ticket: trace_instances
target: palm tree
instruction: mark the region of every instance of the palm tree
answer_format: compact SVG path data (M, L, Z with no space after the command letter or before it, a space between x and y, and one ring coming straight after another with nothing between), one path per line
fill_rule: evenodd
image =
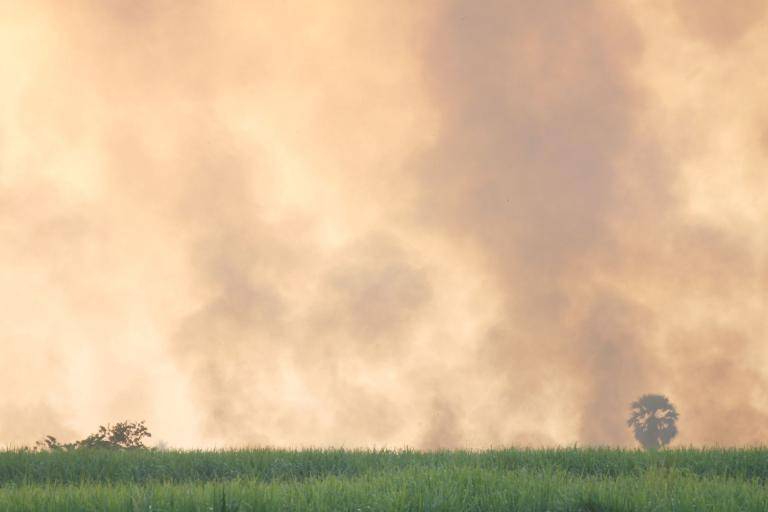
M626 425L634 429L634 436L646 450L655 450L667 445L676 436L678 431L675 423L679 416L675 408L666 396L651 394L641 396L638 400L631 403L631 415Z

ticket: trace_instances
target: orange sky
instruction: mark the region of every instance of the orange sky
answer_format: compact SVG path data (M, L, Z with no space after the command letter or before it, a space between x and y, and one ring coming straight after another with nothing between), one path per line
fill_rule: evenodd
M68 439L122 419L145 419L156 440L183 447L222 445L480 447L505 445L634 444L624 424L629 402L645 392L665 393L680 411L678 444L747 444L768 439L768 201L768 10L762 0L570 1L563 0L379 2L103 0L10 0L0 9L0 320L0 444L27 443L49 433Z

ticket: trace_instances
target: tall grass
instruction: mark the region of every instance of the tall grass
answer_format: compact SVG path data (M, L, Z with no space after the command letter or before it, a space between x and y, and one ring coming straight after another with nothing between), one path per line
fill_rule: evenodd
M417 468L351 477L329 476L301 481L263 482L255 480L233 480L226 482L155 483L144 485L129 483L115 484L58 485L54 484L11 486L0 489L0 511L122 511L208 511L213 512L290 510L295 511L543 511L627 511L722 511L763 512L768 509L768 490L761 483L720 477L702 477L675 470L651 470L639 477L626 475L615 478L576 475L561 471L534 472L520 469L511 472L462 467Z
M566 512L653 511L768 511L768 449L675 449L652 453L611 449L563 448L559 449L420 452L405 450L282 450L256 449L224 451L130 451L84 450L72 452L35 453L22 451L0 452L0 511L193 511L220 512L269 510L368 511L533 511Z
M520 469L531 471L562 471L573 475L613 477L642 474L653 469L673 469L699 476L715 476L768 482L768 448L723 449L676 449L651 452L602 448L557 448L553 449L505 449L501 450L421 452L410 450L358 450L318 449L296 450L252 449L217 451L133 451L81 450L70 452L46 452L10 451L0 452L0 485L44 483L49 484L182 482L213 481L248 478L264 481L293 480L331 476L349 477L386 471L409 469L462 468L509 471Z

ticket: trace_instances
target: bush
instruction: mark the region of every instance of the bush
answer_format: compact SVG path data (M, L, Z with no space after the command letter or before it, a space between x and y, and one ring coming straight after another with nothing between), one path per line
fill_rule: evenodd
M147 449L142 440L151 436L144 422L133 422L123 421L114 425L100 426L97 432L88 436L84 439L70 443L61 443L53 436L49 435L36 443L37 450L60 451L67 451L86 448L115 449L121 450L134 449Z

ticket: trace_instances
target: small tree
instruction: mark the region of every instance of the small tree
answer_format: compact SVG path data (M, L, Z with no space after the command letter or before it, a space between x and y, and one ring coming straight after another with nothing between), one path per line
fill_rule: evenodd
M120 449L141 449L146 448L143 442L144 438L152 437L144 422L132 422L124 421L114 425L100 426L97 432L81 440L70 443L61 443L54 437L49 435L36 443L37 449L56 451L67 451L85 448Z
M647 450L656 450L669 444L677 434L676 422L679 416L675 408L666 396L653 394L642 395L638 400L631 403L631 415L627 422L628 426L634 429L634 435L638 442Z

